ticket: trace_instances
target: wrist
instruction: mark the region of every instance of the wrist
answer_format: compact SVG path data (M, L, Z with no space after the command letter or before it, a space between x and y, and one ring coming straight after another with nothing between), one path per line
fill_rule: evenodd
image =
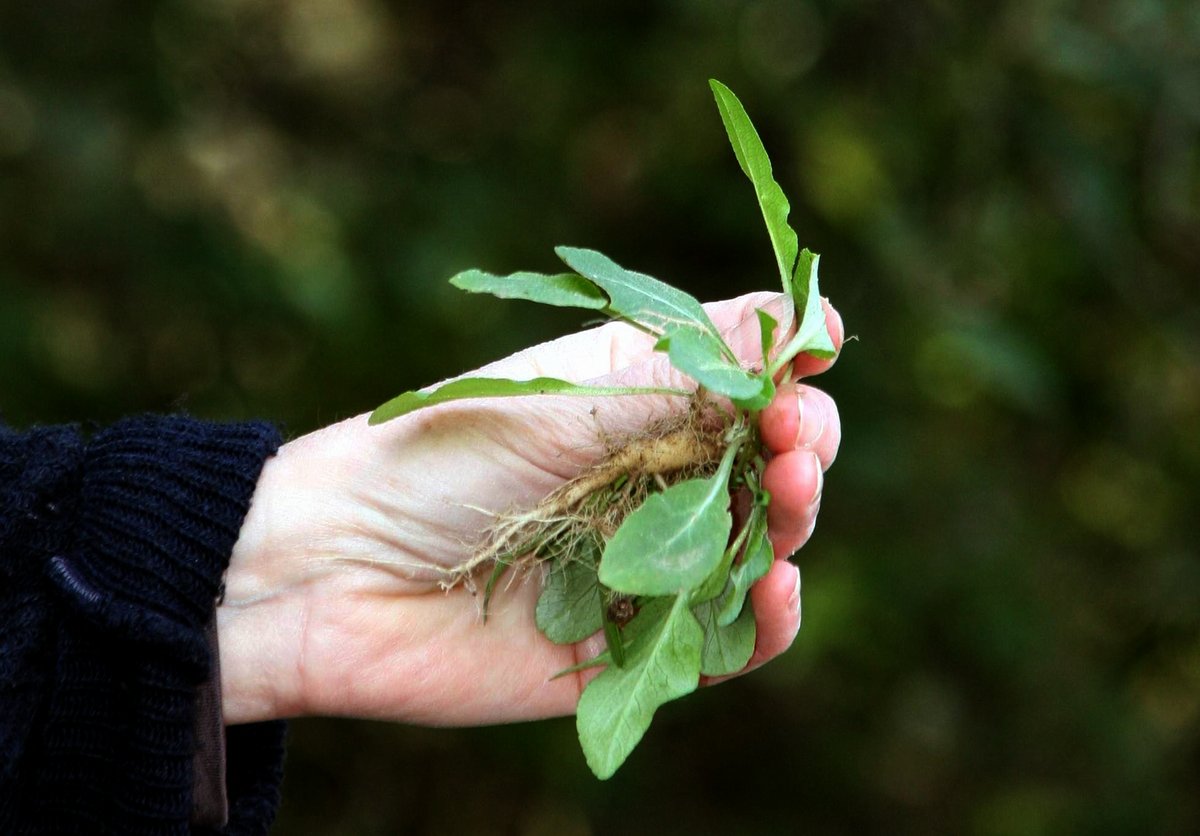
M264 466L232 553L225 577L224 594L216 613L220 656L222 707L227 725L274 719L303 713L297 685L304 608L288 605L300 582L289 583L284 573L289 564L299 563L289 541L289 519L299 512L293 497L287 495L294 484L295 441L283 446Z
M261 603L232 607L223 604L217 611L217 626L220 650L221 702L225 725L235 725L296 716L305 713L296 687L297 666L284 662L284 658L298 658L298 654L289 652L289 644L283 633L290 629L278 621L267 604ZM286 616L286 612L277 609L277 614Z

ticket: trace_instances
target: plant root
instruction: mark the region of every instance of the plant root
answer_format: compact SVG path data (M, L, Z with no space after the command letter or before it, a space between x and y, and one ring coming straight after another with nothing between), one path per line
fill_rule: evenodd
M485 536L478 551L466 561L448 571L448 578L440 583L446 591L461 584L475 592L474 577L482 567L498 565L525 570L546 560L567 561L586 551L599 537L601 544L611 538L627 515L650 494L685 479L712 474L727 446L728 415L695 401L687 412L655 424L615 445L601 461L553 491L532 509L501 515Z

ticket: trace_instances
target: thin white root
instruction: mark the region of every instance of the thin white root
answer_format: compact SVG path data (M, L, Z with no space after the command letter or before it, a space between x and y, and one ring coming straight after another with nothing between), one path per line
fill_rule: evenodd
M603 511L585 508L590 498L607 490L624 477L630 491L636 490L639 477L650 476L663 488L666 484L665 475L702 468L719 460L725 446L723 428L710 426L698 412L692 411L683 419L635 437L593 467L556 489L534 508L524 512L506 515L492 528L482 548L468 560L449 570L449 578L441 583L446 590L465 582L480 568L500 560L514 561L543 543L559 536L568 536L573 526L590 521L608 529Z

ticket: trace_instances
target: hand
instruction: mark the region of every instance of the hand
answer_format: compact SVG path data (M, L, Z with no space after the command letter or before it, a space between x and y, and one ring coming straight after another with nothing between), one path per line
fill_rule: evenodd
M468 559L494 514L531 506L604 455L606 439L618 439L687 404L681 397L631 396L601 398L542 396L444 404L372 428L363 414L287 443L266 465L232 558L218 622L226 723L308 714L372 717L435 725L482 724L572 713L589 673L550 680L550 676L595 654L603 642L599 636L569 647L552 644L540 634L533 620L539 584L529 577L499 584L484 624L479 600L464 585L442 590L449 569ZM790 646L800 623L798 571L786 559L807 540L815 523L823 477L840 444L838 413L830 397L807 386L786 381L760 417L763 440L772 453L763 484L770 491L769 532L778 560L750 594L759 629L748 671ZM476 373L521 378L543 375L614 385L687 386L645 334L614 322L517 353ZM789 318L779 294L755 294L705 307L738 355L750 359L761 354L755 307L765 307L787 326ZM799 377L821 372L832 363L801 355L792 368ZM843 333L839 316L827 306L827 323L839 349Z

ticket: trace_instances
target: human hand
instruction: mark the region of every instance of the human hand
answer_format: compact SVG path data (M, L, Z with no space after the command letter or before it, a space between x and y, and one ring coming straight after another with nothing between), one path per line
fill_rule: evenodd
M437 725L494 723L572 713L589 673L550 679L556 673L594 655L603 644L599 636L569 647L552 644L537 629L533 617L540 584L527 578L500 584L484 625L479 602L463 584L445 592L439 584L469 557L495 514L531 505L605 455L605 439L619 439L687 404L680 397L632 396L599 398L541 396L443 404L372 428L362 414L286 444L265 467L227 573L225 601L218 611L224 709L227 723L306 714L352 715ZM840 443L840 424L833 400L811 387L788 382L760 416L762 436L773 456L763 477L772 498L767 519L777 561L751 592L759 633L748 671L787 649L799 628L799 574L785 559L806 541L815 523L823 479ZM521 378L545 375L606 385L679 386L688 384L653 347L653 338L615 322L523 351L481 369L476 375ZM755 294L705 307L739 357L755 358L760 352L756 307L765 307L787 326L788 312L778 294ZM792 368L798 378L819 373L832 363L801 355ZM838 349L843 335L840 317L827 306L827 324Z

